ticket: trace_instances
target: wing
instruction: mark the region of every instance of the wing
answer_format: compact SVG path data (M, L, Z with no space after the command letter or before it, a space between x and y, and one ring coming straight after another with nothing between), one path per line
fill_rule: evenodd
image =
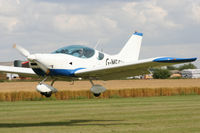
M172 65L181 63L185 63L194 61L198 58L182 58L164 57L159 57L157 58L153 58L147 59L125 64L121 64L110 66L105 67L103 68L89 69L84 69L80 70L75 73L75 76L77 76L85 78L91 78L106 80L117 79L121 79L127 77L140 75L145 74L151 73L147 70L151 69L149 68L158 67Z
M0 73L6 72L7 73L14 73L25 76L35 76L36 75L34 71L30 68L15 67L7 66L0 66Z

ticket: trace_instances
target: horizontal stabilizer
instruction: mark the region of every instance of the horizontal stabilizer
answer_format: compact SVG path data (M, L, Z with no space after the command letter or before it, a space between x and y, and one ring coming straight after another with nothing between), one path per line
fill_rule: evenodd
M184 63L191 62L197 60L197 58L181 58L167 57L162 57L160 58L154 59L153 62L157 62L168 63Z

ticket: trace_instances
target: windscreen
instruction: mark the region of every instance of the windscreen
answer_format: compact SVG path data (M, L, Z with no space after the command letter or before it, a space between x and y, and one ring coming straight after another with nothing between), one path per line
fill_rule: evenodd
M94 49L83 46L77 45L73 45L65 47L59 49L52 53L55 53L53 54L61 53L70 55L81 58L88 58L92 57L95 53L95 50Z

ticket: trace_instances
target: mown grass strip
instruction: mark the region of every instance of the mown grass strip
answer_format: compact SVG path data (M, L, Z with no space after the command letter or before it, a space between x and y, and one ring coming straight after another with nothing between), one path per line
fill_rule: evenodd
M68 132L73 133L130 133L139 133L187 133L189 132L196 133L200 132L199 124L200 126L200 96L196 95L181 95L183 96L159 97L149 97L127 98L94 99L84 99L48 101L29 101L7 102L0 102L0 132L13 133L35 133L39 132L44 133L46 132L51 133L64 133Z

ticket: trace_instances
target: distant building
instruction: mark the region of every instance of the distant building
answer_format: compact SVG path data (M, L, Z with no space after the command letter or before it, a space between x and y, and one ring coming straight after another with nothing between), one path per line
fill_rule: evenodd
M200 78L200 69L185 69L181 71L181 74L183 78Z
M170 78L181 78L182 76L183 75L179 74L174 73L176 74L171 74Z
M181 78L182 76L180 71L178 70L172 70L170 71L171 75L170 78Z
M125 79L153 79L153 75L151 74L146 74L144 75L134 76L128 77Z
M6 76L8 80L17 79L19 79L19 75L17 74L7 73Z
M143 75L143 79L153 79L153 74L145 74L147 75Z

